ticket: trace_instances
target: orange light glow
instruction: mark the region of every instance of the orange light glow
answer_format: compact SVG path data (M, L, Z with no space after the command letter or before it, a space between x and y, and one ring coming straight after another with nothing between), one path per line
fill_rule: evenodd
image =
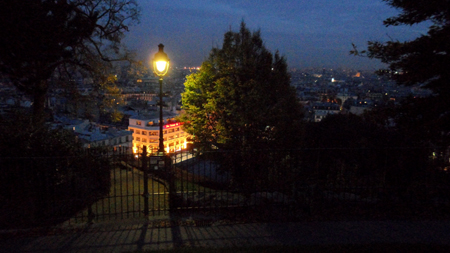
M168 144L167 147L165 149L166 153L169 153L170 149Z
M182 125L182 123L178 122L177 123L167 124L163 126L165 130L166 129L171 128Z

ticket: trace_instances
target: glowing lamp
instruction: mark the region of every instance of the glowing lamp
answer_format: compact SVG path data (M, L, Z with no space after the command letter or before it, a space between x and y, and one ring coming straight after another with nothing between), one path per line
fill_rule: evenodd
M153 61L153 66L155 75L161 77L165 76L167 73L168 72L170 59L168 57L166 53L164 53L164 45L162 44L158 44L159 50L155 55L152 61Z
M160 90L159 94L160 100L160 109L159 132L159 148L157 153L163 155L164 155L165 150L164 146L163 131L163 123L162 98L162 88L163 78L166 74L168 72L170 59L168 57L166 53L164 53L164 45L159 43L158 48L159 46L159 51L155 54L153 60L152 59L153 65L153 67L155 75L159 77L159 82Z

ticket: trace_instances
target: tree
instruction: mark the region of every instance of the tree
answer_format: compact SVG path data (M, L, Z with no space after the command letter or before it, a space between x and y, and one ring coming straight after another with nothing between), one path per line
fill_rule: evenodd
M401 85L411 86L416 85L432 90L434 94L429 98L416 98L405 101L399 111L400 115L395 116L396 122L399 129L406 126L417 129L410 132L415 132L417 137L424 143L441 139L448 134L448 126L442 125L450 120L448 97L450 93L450 74L448 70L450 66L450 2L446 0L435 0L431 1L419 0L406 1L402 0L383 0L389 5L402 11L398 16L390 17L383 22L386 26L413 25L425 22L431 23L427 33L422 35L411 41L389 41L384 43L376 41L369 41L367 51L358 51L354 44L354 49L350 53L356 55L361 55L381 60L381 62L388 64L388 69L379 69L378 74L387 75ZM424 123L424 118L427 118L428 128ZM432 135L434 139L424 139ZM430 135L431 131L437 134ZM413 102L417 106L411 106Z
M403 200L408 201L406 197L418 185L424 185L431 175L428 170L429 162L427 149L415 146L408 133L387 128L376 121L352 114L329 115L319 122L308 122L306 126L305 147L298 158L301 162L301 166L294 184L305 182L313 182L320 188L324 188L331 191L335 190L358 188L364 185L369 186L365 192L356 194L367 194L372 191L378 195L380 187L390 192L388 197L396 196ZM383 198L383 194L377 196Z
M100 107L100 114L106 114L109 116L109 120L114 123L117 123L123 120L123 115L118 109L119 106L124 104L124 101L121 95L122 94L122 90L116 86L117 78L118 77L110 75L104 83L101 83L102 89L106 91L106 93L102 101L98 106Z
M0 227L5 228L15 228L50 225L63 221L77 212L84 209L91 204L109 193L111 184L110 172L112 165L109 157L98 155L95 151L101 152L106 151L92 148L88 151L84 149L72 130L54 129L47 125L42 126L38 134L33 133L30 115L24 110L0 115L0 131L7 134L0 135L0 197L2 201L2 208L0 212Z
M259 31L251 33L242 21L239 32L225 32L222 48L213 48L207 60L203 63L199 72L188 75L185 84L185 90L182 94L182 102L185 112L180 119L185 122L184 127L188 133L193 134L197 143L211 143L223 149L246 149L256 148L262 149L275 145L284 146L290 137L289 133L303 117L301 107L296 98L294 89L290 85L290 77L288 73L285 58L280 56L277 51L274 55L265 48Z
M49 79L57 71L68 73L82 69L93 74L100 73L96 70L104 67L104 63L114 61L122 58L124 51L120 43L124 33L138 18L137 3L133 0L31 0L25 1L3 0L0 4L0 72L7 75L13 82L18 89L33 97L33 125L38 126L42 124L45 99L49 86Z
M129 65L123 66L124 72L124 76L120 77L126 80L132 80L133 84L137 81L136 80L144 78L148 76L151 76L152 72L142 61L131 61Z
M404 42L398 41L389 41L384 43L376 41L368 41L368 50L359 52L354 45L355 50L350 53L357 55L366 53L369 58L379 59L384 63L388 64L388 69L379 70L378 73L383 74L388 74L400 84L409 86L417 84L423 84L425 88L429 88L437 94L444 95L450 94L450 74L448 70L450 63L450 45L449 41L450 37L450 2L446 0L436 0L432 1L418 0L407 1L399 0L383 0L389 5L400 10L402 12L397 16L386 19L383 23L387 26L413 25L425 22L431 22L428 32L413 40Z

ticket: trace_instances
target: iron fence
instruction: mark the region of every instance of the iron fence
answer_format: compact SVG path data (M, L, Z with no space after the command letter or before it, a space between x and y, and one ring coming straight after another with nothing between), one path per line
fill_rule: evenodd
M0 200L2 204L0 223L3 228L49 225L65 222L76 223L150 216L165 217L174 214L187 217L197 214L208 215L230 220L318 219L335 219L360 217L371 218L392 216L443 215L449 211L450 204L449 177L447 163L425 155L431 150L417 149L386 149L380 150L358 149L309 149L274 151L262 150L242 152L230 151L195 152L191 151L181 152L163 157L151 156L147 153L133 154L131 150L122 148L114 151L91 152L79 157L38 157L0 158L2 170L0 174Z

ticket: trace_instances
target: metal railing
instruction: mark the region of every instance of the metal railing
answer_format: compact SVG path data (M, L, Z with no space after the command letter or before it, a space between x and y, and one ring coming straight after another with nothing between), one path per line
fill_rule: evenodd
M48 225L64 222L76 223L150 216L188 215L197 214L219 216L223 219L266 220L280 219L289 220L320 217L329 219L347 217L378 217L382 215L418 215L428 212L448 213L450 206L450 177L445 164L432 158L404 161L400 160L419 155L424 150L404 149L370 150L366 149L309 149L276 151L226 152L222 151L198 153L187 151L163 157L151 156L145 150L136 156L128 149L122 148L115 151L88 154L82 157L40 157L0 158L2 169L0 176L0 199L3 204L0 223L5 228Z

